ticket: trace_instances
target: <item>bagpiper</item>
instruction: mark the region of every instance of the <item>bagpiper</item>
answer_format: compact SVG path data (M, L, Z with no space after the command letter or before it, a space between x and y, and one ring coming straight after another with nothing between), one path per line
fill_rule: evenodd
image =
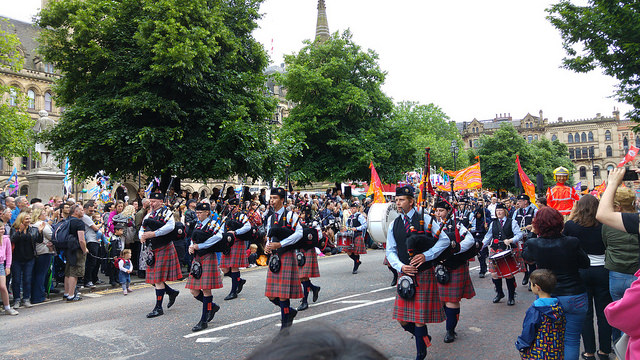
M228 205L227 214L221 232L231 234L236 238L229 254L223 254L220 268L225 273L230 272L230 276L232 280L232 286L229 294L223 300L235 299L242 290L246 280L241 278L239 269L248 267L248 258L246 254L247 247L245 242L241 237L242 235L249 234L252 228L249 218L238 208L239 202L239 198L232 198L228 200L227 207Z

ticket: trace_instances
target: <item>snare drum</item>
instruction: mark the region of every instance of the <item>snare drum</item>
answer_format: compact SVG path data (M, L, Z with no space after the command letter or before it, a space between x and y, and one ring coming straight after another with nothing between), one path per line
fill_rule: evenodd
M350 230L348 231L339 232L336 236L336 243L337 247L348 249L353 247L353 242L355 235L353 231Z
M504 278L510 277L516 274L521 271L518 262L514 253L512 250L507 250L495 254L489 258L495 269L497 277L501 279Z

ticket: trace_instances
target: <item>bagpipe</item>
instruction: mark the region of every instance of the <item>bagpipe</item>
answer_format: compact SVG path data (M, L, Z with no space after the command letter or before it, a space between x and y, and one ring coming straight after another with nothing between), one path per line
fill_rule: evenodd
M222 240L218 241L209 248L200 250L196 250L196 255L202 256L210 253L221 252L226 255L230 254L230 250L233 245L235 241L235 236L225 236L223 235ZM191 238L194 244L199 244L203 243L216 234L215 230L210 232L200 229L194 229Z
M176 240L178 236L178 229L174 226L173 230L167 234L155 237L150 239L152 246L154 249L168 244ZM153 218L149 217L149 218L144 219L142 225L144 229L144 232L156 231L164 226L167 222ZM166 217L166 208L162 215Z

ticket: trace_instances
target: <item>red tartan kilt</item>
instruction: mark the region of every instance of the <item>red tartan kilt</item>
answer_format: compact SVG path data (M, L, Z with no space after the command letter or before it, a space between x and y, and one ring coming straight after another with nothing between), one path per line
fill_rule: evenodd
M467 261L467 263L454 270L449 270L451 278L450 282L445 285L438 283L438 289L440 298L442 302L459 302L462 298L471 299L476 295L469 273L469 266Z
M411 300L406 300L396 295L396 299L394 304L393 319L401 321L423 324L430 323L438 323L443 322L446 318L443 308L443 304L440 299L433 269L429 269L419 273L416 277L417 285L415 296Z
M345 249L345 251L350 253L357 254L367 254L366 245L365 247L364 238L361 233L360 235L356 236L353 241L353 246L350 248Z
M155 284L170 281L174 281L180 279L182 275L177 254L173 242L170 243L157 249L152 250L154 255L155 261L154 265L151 267L147 266L146 273L146 283Z
M188 280L185 287L188 289L202 290L200 289L218 289L223 287L222 277L217 262L217 257L215 253L210 253L202 256L195 255L194 261L199 261L202 266L202 274L200 278L196 279L191 275L189 275Z
M265 296L270 298L279 297L282 299L295 299L302 298L303 294L299 274L300 270L294 255L294 251L288 251L280 256L281 263L281 267L279 272L275 274L269 270L267 270L267 275L265 292Z
M245 241L236 240L230 250L229 256L224 254L223 253L220 268L237 268L248 267L248 257L246 253L246 246Z
M299 274L300 278L309 278L320 277L317 254L314 248L304 251L304 256L305 254L306 260L305 265L301 268L299 268Z
M488 269L490 273L495 274L496 272L496 268L492 261L489 258L494 255L498 253L498 251L491 248L489 248L489 251L487 261L488 265ZM518 251L518 248L511 248L512 251L516 257L516 261L520 267L520 271L525 271L522 269L526 269L524 266L524 262L521 255L521 251ZM521 264L520 260L521 261L522 261L522 266Z

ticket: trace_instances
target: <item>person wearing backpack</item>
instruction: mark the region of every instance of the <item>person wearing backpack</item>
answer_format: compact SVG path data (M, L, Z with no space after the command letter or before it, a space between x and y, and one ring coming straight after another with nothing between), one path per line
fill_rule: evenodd
M68 222L68 232L63 242L67 243L65 254L66 261L64 282L65 288L64 296L67 302L75 302L83 299L76 292L76 287L78 278L83 277L85 272L86 257L88 252L85 239L85 226L82 220L84 213L84 207L80 204L76 203L71 207ZM53 243L59 243L63 240L58 240ZM65 227L61 226L59 229Z

